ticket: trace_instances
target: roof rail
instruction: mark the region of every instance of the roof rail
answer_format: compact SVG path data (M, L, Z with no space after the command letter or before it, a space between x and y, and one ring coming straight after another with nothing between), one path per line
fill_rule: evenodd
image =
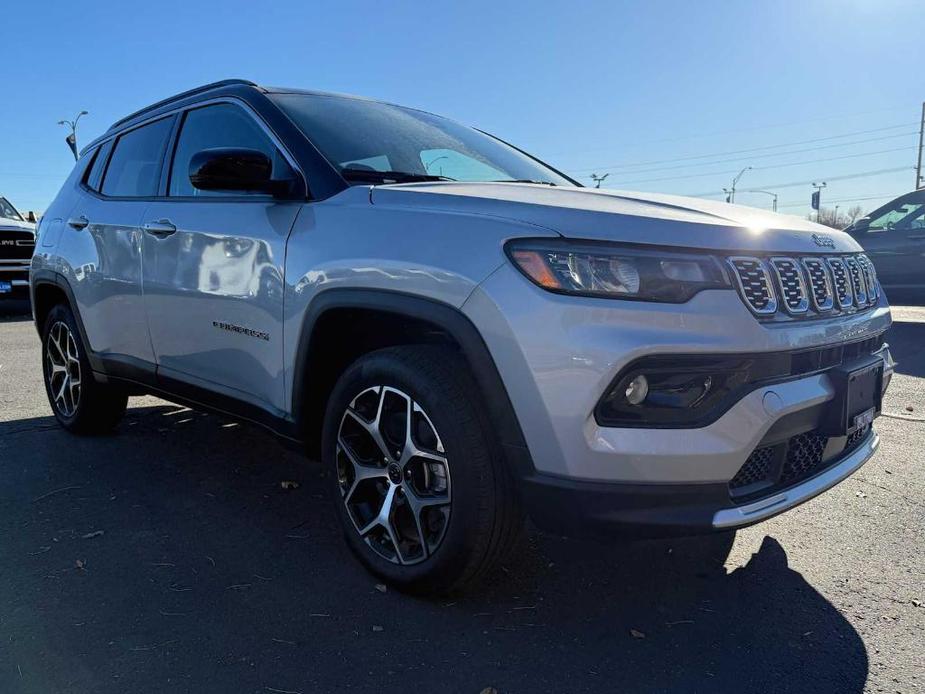
M192 96L196 94L222 87L235 85L258 86L253 82L249 80L239 79L226 79L197 87L172 96L140 109L117 121L110 126L111 130L147 112L181 99Z

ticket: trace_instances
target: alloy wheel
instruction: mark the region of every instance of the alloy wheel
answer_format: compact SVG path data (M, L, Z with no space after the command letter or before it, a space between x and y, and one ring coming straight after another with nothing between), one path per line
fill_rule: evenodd
M73 417L79 405L81 392L81 370L77 345L73 335L66 323L58 320L51 328L48 334L46 346L46 377L55 407L62 416Z
M420 405L408 394L389 386L376 386L365 389L350 402L341 419L336 446L336 459L338 480L343 502L356 531L369 547L386 560L401 565L415 564L425 560L437 550L445 534L450 516L451 496L449 464L442 441L431 420Z

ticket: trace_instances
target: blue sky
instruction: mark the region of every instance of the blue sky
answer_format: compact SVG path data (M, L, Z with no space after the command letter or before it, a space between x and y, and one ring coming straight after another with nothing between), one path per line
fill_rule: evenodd
M1 75L6 94L0 106L0 192L22 209L43 210L73 164L58 122L84 108L91 113L80 122L79 140L85 144L126 113L190 86L228 77L244 77L263 83L361 94L434 111L496 133L578 177L610 172L607 187L720 197L738 169L751 165L738 188L763 188L778 194L782 212L806 215L812 180L828 180L824 201L869 209L913 187L918 118L925 93L924 3L910 0L815 0L767 2L497 2L193 2L86 2L7 3ZM769 207L770 195L740 192L736 202Z

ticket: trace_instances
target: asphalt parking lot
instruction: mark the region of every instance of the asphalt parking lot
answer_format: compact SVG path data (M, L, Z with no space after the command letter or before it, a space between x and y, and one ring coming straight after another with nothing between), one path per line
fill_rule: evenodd
M73 438L56 427L42 390L38 337L20 304L0 312L0 692L325 692L329 691L562 692L639 691L748 692L925 692L925 541L925 308L898 308L889 340L900 365L878 426L883 440L879 454L847 482L789 514L738 533L724 563L729 537L599 546L530 532L518 555L476 592L448 600L423 600L379 589L343 545L316 466L289 452L263 431L187 410L154 398L136 398L116 435L98 439Z

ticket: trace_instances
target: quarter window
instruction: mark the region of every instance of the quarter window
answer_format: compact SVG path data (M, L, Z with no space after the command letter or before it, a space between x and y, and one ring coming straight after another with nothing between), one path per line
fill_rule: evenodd
M93 190L99 192L102 179L102 175L112 147L112 141L110 140L99 147L95 153L93 161L86 175L85 180L86 185Z
M104 178L102 189L104 195L116 197L148 197L157 195L162 160L173 121L172 117L163 119L130 131L118 138Z
M189 173L190 161L195 154L206 149L233 147L257 150L267 155L273 163L272 179L284 179L292 177L291 169L275 145L254 120L241 108L232 104L218 104L189 111L186 116L177 143L170 174L169 195L185 197L229 196L228 191L197 190L190 182ZM234 194L247 195L246 190ZM264 193L249 193L264 196Z

